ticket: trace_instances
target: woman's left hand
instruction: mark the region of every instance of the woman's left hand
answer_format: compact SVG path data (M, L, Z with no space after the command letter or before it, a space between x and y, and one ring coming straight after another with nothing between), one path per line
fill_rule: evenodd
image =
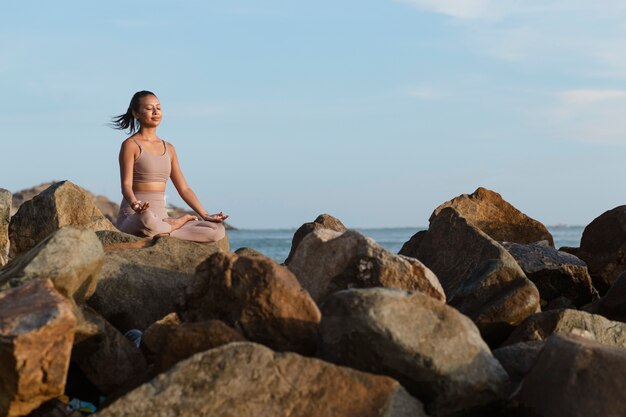
M218 212L220 213L210 215L208 214L204 215L203 218L206 222L207 221L218 223L224 222L229 216L224 214L223 212Z

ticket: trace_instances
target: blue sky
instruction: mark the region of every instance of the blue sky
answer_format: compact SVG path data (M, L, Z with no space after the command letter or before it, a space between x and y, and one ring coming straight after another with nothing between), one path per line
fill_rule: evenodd
M120 199L117 154L124 134L105 126L111 116L124 112L134 91L147 89L157 93L165 111L159 134L176 146L186 178L210 212L225 210L235 226L250 228L296 227L324 212L334 214L350 227L423 226L437 204L481 186L493 189L524 212L546 224L586 224L603 212L624 203L622 156L626 138L626 3L615 1L412 0L258 1L81 1L43 2L29 0L5 3L0 18L0 128L0 187L15 191L54 179L67 179L116 201ZM167 193L170 203L184 205L170 185Z

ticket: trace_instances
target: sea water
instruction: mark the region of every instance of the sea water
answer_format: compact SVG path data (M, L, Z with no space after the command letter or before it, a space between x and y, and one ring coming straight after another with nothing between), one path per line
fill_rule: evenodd
M249 247L255 249L281 263L286 259L291 247L291 242L296 229L246 229L230 230L228 234L232 251L242 247ZM372 238L383 247L393 252L397 253L405 242L418 231L426 229L422 227L404 227L400 228L371 228L355 229L363 234ZM584 226L547 226L553 236L557 248L565 246L575 247L579 246Z

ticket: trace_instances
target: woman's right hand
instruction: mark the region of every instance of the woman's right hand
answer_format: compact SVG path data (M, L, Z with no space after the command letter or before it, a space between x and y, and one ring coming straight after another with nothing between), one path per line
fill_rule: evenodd
M229 216L224 214L225 213L221 212L220 213L209 215L208 213L202 217L204 220L216 223L220 223L225 221Z
M142 213L146 211L149 207L149 202L136 201L132 203L131 204L131 209L132 209L137 213Z

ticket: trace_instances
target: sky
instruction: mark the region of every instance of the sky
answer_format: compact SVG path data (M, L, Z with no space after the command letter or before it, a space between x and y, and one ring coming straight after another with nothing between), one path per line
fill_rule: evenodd
M68 180L117 202L121 199L117 154L126 134L106 126L111 117L125 112L133 92L146 89L156 92L164 111L159 136L175 145L185 177L209 212L225 211L232 225L243 228L292 228L312 220L320 213L331 213L350 227L426 226L433 210L441 203L482 186L497 192L520 210L547 225L586 225L605 211L625 203L623 156L626 146L626 3L612 0L444 0L194 1L2 1L0 20L0 186L13 192L52 180ZM170 183L166 192L169 203L185 206Z

